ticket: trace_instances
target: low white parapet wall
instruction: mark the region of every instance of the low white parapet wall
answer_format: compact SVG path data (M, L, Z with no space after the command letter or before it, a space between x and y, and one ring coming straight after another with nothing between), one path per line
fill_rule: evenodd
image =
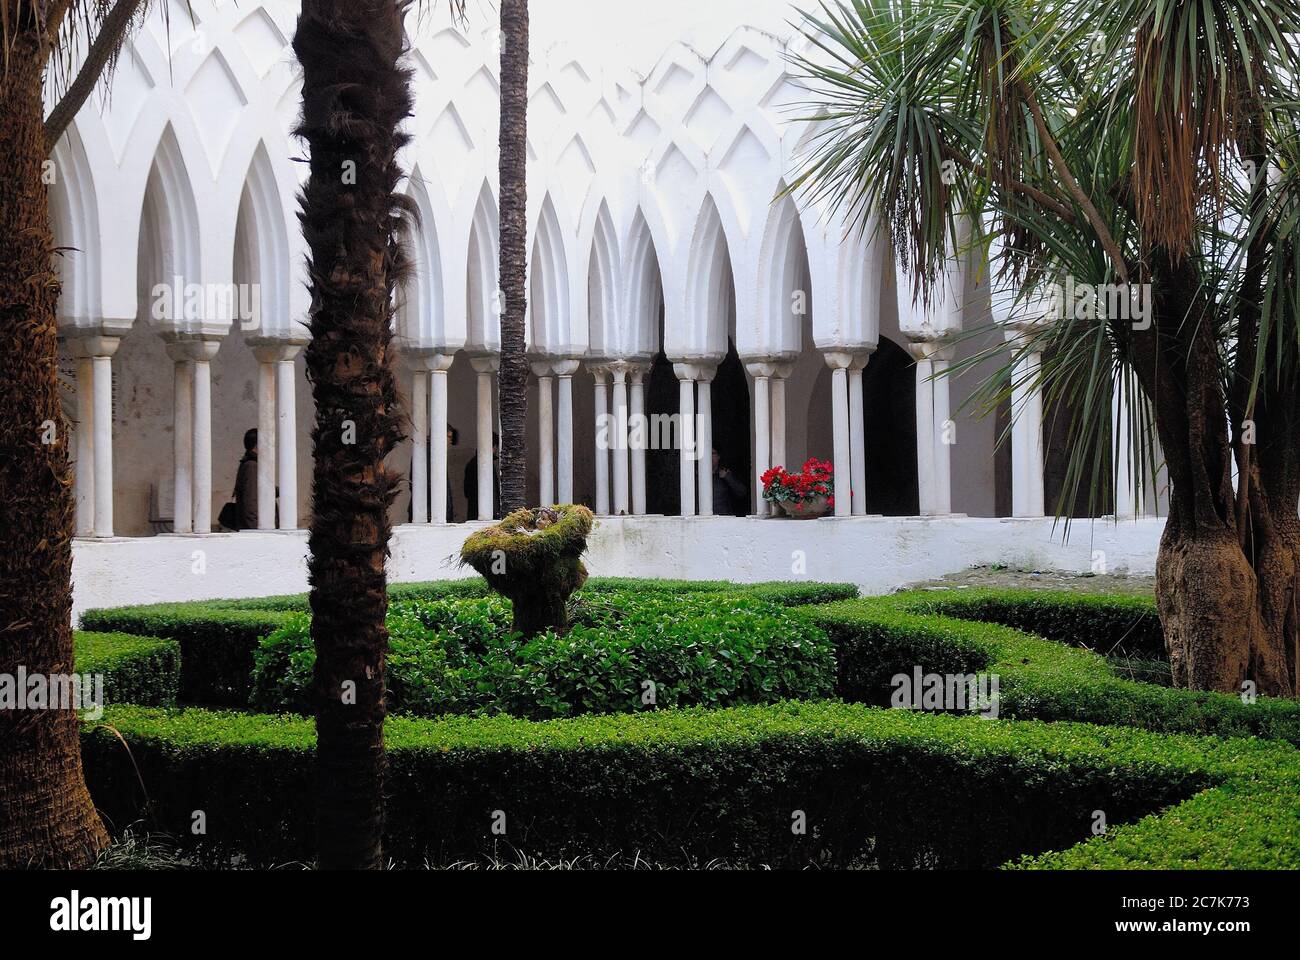
M1152 574L1163 519L1073 521L1066 541L1062 526L1049 519L1006 519L953 516L928 518L865 517L800 520L717 517L637 517L599 518L585 562L592 576L625 576L739 581L804 580L854 582L867 593L884 594L904 585L957 572L974 565L997 564L1030 569ZM83 540L74 541L74 616L90 608L170 601L267 596L307 591L307 531L284 531ZM465 537L484 523L395 527L389 571L394 583L472 576L454 560Z

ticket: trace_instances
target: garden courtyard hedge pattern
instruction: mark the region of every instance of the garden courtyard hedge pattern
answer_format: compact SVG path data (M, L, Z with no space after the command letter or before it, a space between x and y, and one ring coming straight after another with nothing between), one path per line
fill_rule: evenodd
M623 854L679 862L684 850L699 863L1034 868L1298 868L1300 859L1300 703L1181 691L1125 678L1119 663L1162 657L1158 620L1151 599L1012 590L913 591L880 598L858 598L852 586L808 583L756 585L592 579L579 595L596 604L631 594L659 603L697 593L728 607L780 605L833 648L833 699L582 715L543 723L509 716L391 717L385 729L390 754L387 851L406 864L440 863L519 851L547 857ZM308 603L300 596L90 611L82 619L77 668L104 670L109 704L103 719L83 727L83 755L93 798L115 829L142 819L215 860L235 852L261 865L308 859L313 847L313 725L309 717L247 712L254 657L264 638L301 619ZM991 673L1000 678L999 720L888 709L890 678L918 666L928 673ZM486 596L482 581L394 586L395 606ZM190 827L201 809L207 832L196 838ZM1099 810L1108 829L1093 836Z

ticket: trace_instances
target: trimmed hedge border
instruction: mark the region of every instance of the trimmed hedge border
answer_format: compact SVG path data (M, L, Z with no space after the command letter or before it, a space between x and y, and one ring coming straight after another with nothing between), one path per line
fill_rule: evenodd
M134 704L146 706L172 706L176 704L180 681L181 646L174 641L156 637L132 635L121 633L101 633L77 631L74 635L74 670L80 674L102 674L104 678L104 699L107 704Z
M1211 804L1222 828L1259 854L1250 866L1300 866L1300 833L1266 815L1287 801L1300 804L1300 753L1267 742L1160 736L1137 730L1078 724L1006 723L820 701L706 711L694 709L531 723L510 718L389 721L389 850L441 862L480 855L497 845L547 856L639 852L651 858L680 855L780 866L865 863L886 867L992 867L1016 858L1021 866L1049 866L1061 847L1077 859L1102 856L1133 863L1131 830L1144 838L1137 853L1150 855L1181 830L1181 812L1188 803ZM117 707L104 720L127 737L160 824L188 841L192 810L205 810L210 848L241 851L264 863L307 858L312 850L313 727L307 718ZM143 806L134 767L113 732L88 726L82 740L93 796L114 822L131 822ZM1120 827L1102 841L1071 847L1089 836L1096 808ZM1223 791L1259 796L1259 802L1237 806L1205 797ZM504 839L490 834L495 810L507 817ZM807 817L806 836L790 830L795 810ZM1172 804L1172 809L1154 819L1143 815Z
M254 651L262 639L290 622L294 614L310 612L306 594L239 600L197 601L87 610L81 617L82 630L172 638L181 644L181 674L179 699L185 703L242 708L249 703ZM626 578L592 578L578 595L632 589L644 592L680 593L687 592L725 593L750 596L791 607L855 597L859 593L855 585L811 582L773 582L745 585L716 581L641 580ZM488 587L480 577L463 580L390 585L390 601L430 600L487 595Z
M516 848L539 854L639 852L788 866L810 863L1041 868L1300 868L1300 702L1181 691L1119 678L1104 653L1150 656L1158 625L1150 599L1005 590L915 591L882 598L842 599L857 592L837 585L779 584L763 588L795 606L810 596L817 605L803 609L837 646L838 696L864 704L825 702L709 710L679 710L534 723L508 718L390 719L390 849L443 861ZM113 705L104 719L125 736L150 792L154 820L188 841L191 811L205 809L212 849L244 852L263 863L302 858L312 849L312 725L310 719ZM1000 676L1000 721L873 709L888 698L890 676L913 668L942 673L992 672ZM85 725L82 747L93 795L116 824L137 819L145 808L138 779L120 741L100 725ZM201 605L211 639L282 619L294 598L93 612L175 624ZM626 589L749 593L761 588L665 581L594 580L587 591ZM1113 829L1089 840L1094 809L1104 809ZM507 813L506 838L488 832L494 810ZM795 809L809 817L806 837L790 833ZM440 585L410 585L445 598ZM474 595L462 580L455 595Z

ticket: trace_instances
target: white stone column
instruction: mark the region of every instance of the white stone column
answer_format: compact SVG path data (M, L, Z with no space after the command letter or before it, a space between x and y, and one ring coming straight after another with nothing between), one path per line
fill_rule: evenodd
M193 475L194 479L193 526L195 533L207 534L212 532L212 435L211 359L216 355L219 344L212 341L199 341L193 371L194 400L193 405L194 422L193 433Z
M448 371L452 365L454 356L445 354L439 354L430 358L430 406L429 439L431 447L430 502L430 522L444 524L448 522L448 498L449 480L448 461L449 457L448 440Z
M417 358L411 374L410 412L411 424L411 461L410 474L411 502L411 522L415 524L426 524L429 520L429 426L428 422L429 408L429 372Z
M695 419L695 394L694 371L692 365L687 363L675 363L673 370L679 381L678 431L679 435L679 487L681 516L694 516L696 511Z
M1128 397L1123 394L1123 384L1116 380L1113 389L1112 412L1113 436L1113 452L1115 468L1115 516L1117 520L1132 520L1142 515L1139 493L1135 490L1131 452L1130 409Z
M641 517L647 513L646 481L646 452L649 441L649 425L646 418L645 405L645 380L651 368L648 364L634 364L629 367L630 391L630 436L638 438L638 442L632 445L631 456L632 513Z
M832 371L831 397L832 405L834 490L834 516L845 517L852 515L851 491L852 471L849 382L849 369L855 360L850 352L833 351L825 353L825 361Z
M258 530L273 530L276 526L276 504L277 430L276 361L274 357L266 357L263 352L255 349L254 353L259 362L258 375L258 445L257 478Z
M754 441L754 462L751 480L755 506L755 516L766 516L769 512L767 501L763 499L762 475L772 467L772 449L770 381L775 372L775 364L763 362L746 363L746 368L753 379L754 399L754 421L753 425Z
M166 350L174 362L173 428L173 533L184 534L193 532L193 471L192 467L193 449L193 362L184 343L169 343Z
M114 528L114 497L112 427L113 421L112 398L112 353L115 349L118 341L114 340L112 346L104 352L97 353L93 360L94 376L94 460L95 518L94 523L96 536L106 538L112 537Z
M558 460L557 469L557 483L558 503L571 504L574 498L573 473L574 454L572 378L579 368L579 361L572 359L555 361L552 368L557 380L558 397L557 402Z
M275 369L277 406L276 453L277 483L279 494L279 530L298 530L298 517L297 496L298 492L295 358L302 348L302 344L286 344L281 346Z
M1013 367L1011 401L1012 517L1043 517L1045 512L1044 477L1044 458L1042 440L1043 405L1041 391L1037 383L1041 366L1041 352L1024 352L1018 342L1018 333L1008 330L1007 337L1018 356Z
M848 371L850 467L851 511L853 516L864 516L866 512L866 486L865 427L863 389L863 371L870 359L870 353L857 354Z
M95 506L95 474L94 451L95 447L94 390L94 361L92 356L78 356L76 360L77 418L74 476L75 513L75 532L78 537L90 537L94 535Z
M696 364L698 377L697 381L696 448L698 455L696 464L698 491L698 514L702 516L714 516L712 468L712 452L713 442L711 396L711 382L716 373L716 366L711 364Z
M788 470L792 467L787 461L786 436L786 379L792 371L792 365L780 365L770 382L771 414L771 455L772 465L782 465Z
M933 388L935 443L935 469L934 506L936 514L945 515L951 513L951 448L956 439L955 425L950 419L950 380L947 373L951 356L951 348L934 352L931 361L935 378Z
M555 458L554 454L555 438L553 407L553 378L551 374L552 366L548 360L531 364L533 373L538 377L539 487L539 505L548 507L554 505Z
M612 454L612 505L614 515L621 516L628 515L630 506L629 493L630 459L628 439L629 411L627 384L629 365L626 361L617 361L609 365L613 381L612 397L614 429L614 440Z
M494 515L494 483L492 441L495 423L492 400L492 379L500 363L496 356L479 356L472 358L471 363L477 375L477 405L476 436L478 520L491 520Z
M916 359L916 433L919 513L924 516L937 514L936 464L935 453L937 439L935 425L934 395L932 382L933 364L923 344L914 344L912 352Z
M595 448L596 515L608 515L610 507L609 472L609 447L613 441L615 430L610 421L608 401L607 369L601 365L589 365L589 370L594 377Z

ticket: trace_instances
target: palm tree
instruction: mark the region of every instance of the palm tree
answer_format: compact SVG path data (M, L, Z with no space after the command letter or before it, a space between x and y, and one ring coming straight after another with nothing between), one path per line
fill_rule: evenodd
M313 435L313 510L309 536L312 633L316 653L314 683L317 704L318 846L320 868L376 869L382 867L386 629L386 567L391 531L389 511L400 481L384 461L402 440L405 418L397 388L392 337L394 294L410 268L404 237L414 210L398 186L403 176L396 154L410 139L400 128L411 112L410 72L404 65L406 0L304 0L292 45L303 70L302 118L296 132L310 147L310 174L301 198L300 218L308 248L312 303L306 364L317 410Z
M1071 456L1062 506L1085 484L1096 513L1115 477L1089 453L1112 442L1112 399L1116 389L1129 399L1134 489L1154 480L1159 449L1170 483L1170 504L1157 564L1157 599L1175 681L1195 689L1296 695L1300 655L1300 518L1300 337L1295 320L1300 298L1300 103L1297 0L1223 0L1210 4L1162 0L1068 0L1048 5L1029 0L923 0L838 0L805 17L805 33L816 49L794 62L817 95L819 131L798 185L849 211L860 224L872 215L889 230L899 261L909 265L920 297L928 296L964 220L972 226L972 249L999 245L991 271L1023 290L1019 310L1067 287L1107 292L1109 304L1089 295L1038 327L976 397L988 409L1010 396L1015 360L1029 350L1045 356L1038 386L1048 407L1070 412ZM1146 297L1148 316L1132 309Z
M501 0L500 13L501 36L499 165L500 205L500 279L503 302L499 383L501 429L500 462L502 509L505 515L525 507L526 424L528 367L525 338L526 290L526 184L529 8L527 0Z
M0 559L0 673L13 678L21 665L29 675L68 675L73 669L71 581L73 512L65 425L59 400L56 308L61 287L52 260L54 249L43 164L54 145L105 69L112 66L124 37L145 9L141 0L0 0L0 37L5 53L0 70L0 283L0 329L5 335L0 357L0 403L8 413L0 421L0 529L5 531ZM33 865L76 869L88 865L109 840L85 786L79 747L79 722L72 709L0 710L0 870ZM53 62L55 86L67 90L48 123L44 117L43 90ZM79 63L73 53L85 39L91 39L88 58Z

